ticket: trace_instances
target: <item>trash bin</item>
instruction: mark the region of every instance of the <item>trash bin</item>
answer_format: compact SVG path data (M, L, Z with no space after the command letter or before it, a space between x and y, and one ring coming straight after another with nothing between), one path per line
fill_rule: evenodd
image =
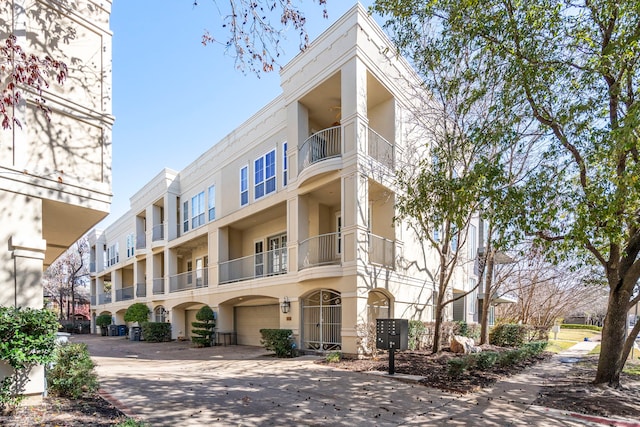
M141 327L132 327L131 330L130 339L133 341L140 341L141 339Z
M127 329L126 325L118 325L118 336L125 336L126 334L126 329Z
M110 325L109 326L109 336L117 336L118 334L118 329L117 325L112 324Z

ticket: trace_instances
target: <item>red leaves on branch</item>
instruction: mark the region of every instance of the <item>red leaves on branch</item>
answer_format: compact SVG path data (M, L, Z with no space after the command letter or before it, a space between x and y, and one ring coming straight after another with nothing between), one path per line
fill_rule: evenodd
M23 97L22 92L31 92L34 96L33 101L43 113L48 121L51 109L45 105L46 101L43 96L43 90L49 87L47 77L54 77L58 84L63 84L68 72L66 64L47 56L41 58L33 54L26 54L18 44L15 36L10 35L0 47L0 80L4 85L0 99L0 115L2 119L2 129L10 129L13 123L21 128L23 126L13 113L13 108L18 105Z

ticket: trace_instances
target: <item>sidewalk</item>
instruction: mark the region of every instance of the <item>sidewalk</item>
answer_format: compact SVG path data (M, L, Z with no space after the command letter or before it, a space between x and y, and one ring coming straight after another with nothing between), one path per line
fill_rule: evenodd
M132 342L116 337L78 337L77 341L87 342L97 368L103 390L119 407L132 416L141 418L154 426L174 426L234 425L251 426L276 425L336 425L409 426L418 425L441 426L554 426L615 425L611 421L576 418L573 414L532 406L544 381L542 374L552 370L559 375L569 367L560 360L565 357L580 357L589 351L593 343L582 343L552 360L496 384L492 389L469 395L455 395L415 384L416 379L397 375L392 378L383 373L356 373L314 363L317 357L308 356L291 359L275 359L260 348L237 346L194 349L183 343L164 343L156 344ZM616 424L628 427L640 424Z

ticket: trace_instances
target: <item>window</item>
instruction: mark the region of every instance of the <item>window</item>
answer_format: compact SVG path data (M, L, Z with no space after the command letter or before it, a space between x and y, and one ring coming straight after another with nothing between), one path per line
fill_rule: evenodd
M450 244L452 252L457 252L458 248L458 245L459 233L456 227L452 227L451 230L452 236L451 234L451 239Z
M440 229L438 228L434 228L433 233L433 240L437 242L440 242Z
M107 266L111 266L117 264L119 261L118 247L118 243L116 241L116 243L112 245L107 248Z
M193 283L193 277L192 273L193 269L193 264L192 260L188 260L187 263L187 284L189 285Z
M263 245L263 241L256 241L254 244L254 267L255 277L259 277L263 276L264 272L264 264Z
M187 200L183 204L183 232L187 232L189 228L189 222L188 207L189 205Z
M131 257L134 255L135 245L135 236L132 232L132 234L127 235L127 258Z
M342 253L342 238L341 234L342 224L342 219L340 213L336 213L336 229L337 233L336 246L336 251L337 255Z
M276 151L272 150L264 156L255 160L254 165L254 195L255 199L259 199L265 195L274 192L276 189L276 170L275 159Z
M205 208L204 203L204 191L194 196L193 196L191 201L192 207L192 229L193 229L205 224L204 217L204 212Z
M215 220L216 215L215 210L215 186L211 185L208 189L208 220L210 221Z
M248 166L243 166L240 171L240 205L243 206L248 204Z
M283 187L287 186L288 180L288 168L287 147L287 142L284 142L283 145Z
M469 298L468 305L469 313L475 315L476 313L477 297L477 293L478 294L477 289L471 292L468 297ZM469 278L469 290L474 289L476 286L477 281L473 278Z
M477 235L476 226L472 224L470 226L469 224L468 237L468 256L471 260L476 258L477 250Z

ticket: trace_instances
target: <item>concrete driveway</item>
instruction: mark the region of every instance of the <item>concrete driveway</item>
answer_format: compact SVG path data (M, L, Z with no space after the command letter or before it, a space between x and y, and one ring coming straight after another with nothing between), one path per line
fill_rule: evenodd
M357 426L454 425L505 426L511 425L560 426L578 426L583 424L530 404L537 396L536 378L533 372L523 374L496 385L493 390L464 396L445 393L411 382L403 382L385 375L344 371L313 363L319 358L308 356L291 359L276 359L258 347L235 346L194 349L186 342L156 343L132 342L120 337L81 336L74 336L73 342L86 342L95 361L102 388L113 402L130 415L145 420L153 426L185 426L240 425L245 426L284 425L309 426L342 425Z

